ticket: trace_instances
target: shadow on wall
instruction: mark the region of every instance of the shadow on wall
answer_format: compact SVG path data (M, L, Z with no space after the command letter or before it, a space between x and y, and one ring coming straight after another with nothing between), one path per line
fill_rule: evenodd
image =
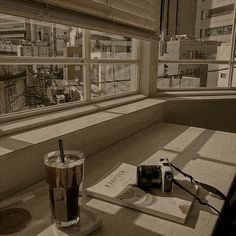
M232 100L221 100L218 99L214 100L201 100L195 101L197 100L188 101L184 100L176 101L169 101L165 108L165 121L168 122L179 124L187 125L209 129L217 130L236 133L236 124L235 120L236 114L236 99Z

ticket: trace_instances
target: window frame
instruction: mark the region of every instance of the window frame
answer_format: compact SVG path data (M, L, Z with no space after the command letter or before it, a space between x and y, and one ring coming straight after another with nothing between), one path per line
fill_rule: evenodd
M209 87L189 88L165 88L157 87L157 91L159 92L172 91L199 91L199 95L201 91L217 91L232 90L236 89L236 87L232 87L233 79L234 69L236 66L236 58L234 55L236 51L236 4L234 5L233 18L232 26L231 43L231 54L229 59L227 60L201 60L191 59L181 60L183 59L174 60L160 59L158 56L158 64L212 64L225 65L229 66L229 71L228 86L226 87Z
M131 39L137 41L131 46L135 45L134 48L135 59L92 59L90 52L90 30L81 28L82 32L82 57L42 57L24 56L20 57L16 56L0 56L0 65L41 65L79 65L83 67L84 93L84 100L55 105L46 107L29 109L27 110L8 113L0 113L0 123L6 121L6 118L9 117L9 121L19 119L14 117L24 118L25 117L33 116L38 113L42 114L55 111L72 108L85 105L127 96L137 94L140 92L140 83L139 79L140 65L139 50L140 40L133 38ZM124 92L120 94L109 95L95 98L91 99L91 84L89 72L91 64L117 64L136 65L136 73L137 77L135 81L136 83L135 87L136 89L132 91ZM43 21L45 22L52 23L49 21Z

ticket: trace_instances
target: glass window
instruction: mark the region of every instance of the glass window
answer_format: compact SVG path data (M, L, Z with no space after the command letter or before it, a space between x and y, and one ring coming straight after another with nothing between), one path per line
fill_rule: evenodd
M1 55L16 56L50 57L82 57L82 36L81 29L75 27L52 23L23 18L21 17L16 17L3 14L0 14L0 51Z
M204 18L204 10L202 10L201 13L201 20L205 19Z
M206 36L208 37L212 36L216 35L215 36L219 35L230 34L232 33L232 25L228 25L224 26L220 26L206 29Z
M204 30L200 29L200 36L198 37L202 38L203 36L203 31Z
M128 64L92 64L90 68L91 82L91 86L92 98L103 97L117 94L126 93L128 92L137 90L137 66Z
M132 38L128 38L123 36L115 35L107 33L103 33L95 31L91 31L90 43L91 47L91 58L98 59L102 58L119 59L131 59L132 57Z
M232 33L234 18L234 14L235 0L220 1L216 0L202 2L202 0L190 0L188 1L178 1L178 5L168 1L164 1L164 6L162 10L161 23L161 35L159 55L159 59L162 64L158 65L158 88L176 88L175 82L181 87L188 84L188 87L203 87L207 88L218 87L228 87L231 80L231 74L219 71L230 63L232 43ZM183 74L189 77L188 80L183 86L183 79L181 79L181 83L174 79L173 75L181 76ZM205 61L206 63L193 64L190 60ZM211 61L219 62L219 64L215 63L211 63ZM212 71L219 70L218 72L213 73ZM177 63L184 60L185 62ZM221 76L221 73L226 74Z
M209 9L209 12L208 17L213 17L221 15L225 15L226 13L226 15L232 13L234 9L234 4L229 4L231 5L227 5L215 8Z
M72 26L64 25L12 16L3 14L0 14L0 56L6 56L8 62L0 64L0 114L32 109L33 108L46 107L68 103L84 101L102 97L137 91L138 78L137 73L137 50L138 40L122 36L109 34L104 32L90 31ZM90 83L90 88L87 87Z
M83 100L84 89L83 88L83 70L81 65L56 65L22 65L8 66L2 65L0 72L0 89L2 100L1 98L0 107L1 113L6 113L19 111L42 107L46 107L54 105ZM1 74L6 72L8 74Z
M185 64L170 63L166 64L159 64L158 69L158 87L167 89L168 88L174 89L179 88L202 88L206 87L211 88L224 88L228 87L229 79L229 69L228 65L206 64Z

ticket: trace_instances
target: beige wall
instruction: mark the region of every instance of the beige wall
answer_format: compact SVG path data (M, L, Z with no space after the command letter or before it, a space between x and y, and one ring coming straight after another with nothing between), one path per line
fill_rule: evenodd
M214 99L216 100L183 100L185 99L177 101L169 101L165 108L165 121L168 122L199 127L210 129L225 131L230 132L236 132L236 99L224 100Z

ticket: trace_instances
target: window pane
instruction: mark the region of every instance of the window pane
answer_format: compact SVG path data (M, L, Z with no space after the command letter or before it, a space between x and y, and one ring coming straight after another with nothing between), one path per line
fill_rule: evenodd
M233 74L232 81L232 87L236 88L236 64L234 64Z
M81 65L22 65L6 66L0 65L0 114L30 109L39 107L43 107L83 100L83 71Z
M132 55L134 49L132 47L132 38L125 37L102 32L92 31L91 32L91 39L90 43L91 47L91 58L94 59L94 58L98 59L102 58L119 59L136 59Z
M234 10L235 0L226 0L222 1L216 0L207 1L197 0L180 0L178 1L174 0L172 1L163 1L162 5L161 28L160 59L198 59L221 60L228 60L230 57L231 43L232 29L234 14Z
M195 88L206 87L210 88L219 87L228 87L228 78L229 70L228 65L208 64L183 64L170 63L166 64L159 64L158 69L158 88Z
M99 64L92 64L90 68L91 84L92 98L101 97L119 94L137 90L137 67L136 65L124 64L105 64L107 65Z
M0 14L0 55L25 56L53 57L82 57L82 38L81 29L75 27L35 20L18 17L2 14Z

